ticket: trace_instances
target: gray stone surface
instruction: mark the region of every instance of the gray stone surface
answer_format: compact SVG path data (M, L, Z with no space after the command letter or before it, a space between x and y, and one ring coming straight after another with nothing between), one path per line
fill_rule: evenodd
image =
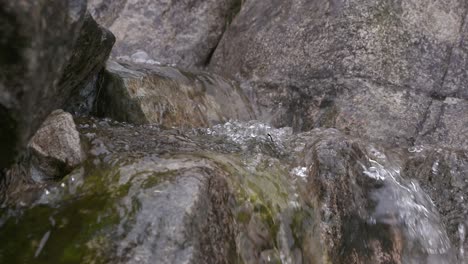
M115 20L119 15L119 14L125 6L128 0L115 0L111 1L107 0L88 0L88 9L93 17L95 18L98 23L106 27L110 27Z
M117 42L112 54L116 56L130 56L140 50L147 52L154 60L167 64L176 64L182 67L195 67L204 66L208 61L228 23L229 17L234 11L235 7L239 5L238 0L206 0L186 1L172 0L168 1L162 0L129 0L125 1L103 0L91 0L90 5L91 13L97 17L97 21L101 22L111 30L116 36Z
M61 89L59 93L60 97L56 101L57 107L64 107L71 112L79 114L83 113L90 112L93 106L93 100L96 96L95 85L95 80L99 72L103 69L112 49L115 39L114 35L108 30L98 24L88 12L85 16L83 25L81 29L80 34L76 42L69 62L57 86Z
M72 115L61 110L54 110L47 118L32 138L28 148L32 155L32 159L31 175L35 180L54 179L61 178L71 171L85 160L85 157L80 140L80 136L77 130Z
M149 123L162 125L167 128L176 127L205 127L218 123L225 122L231 119L242 120L250 120L256 118L246 97L236 83L222 78L216 75L202 72L186 72L176 68L152 65L120 64L114 61L109 61L103 76L97 110L99 115L112 118L116 120L139 124Z
M0 168L8 167L24 149L29 139L49 113L54 109L70 107L82 100L79 96L81 90L102 68L108 57L115 39L109 31L99 26L89 14L85 14L86 8L86 1L73 1L42 1L31 3L24 1L4 1L0 3L0 10L5 13L2 17L1 39L0 82L0 115L1 119L0 140L2 147L0 154Z
M414 143L426 119L430 102L448 95L466 100L466 75L463 70L466 56L466 2L458 0L442 1L437 0L425 1L373 1L363 0L341 1L287 1L270 0L266 1L245 1L240 12L223 36L210 64L210 68L218 73L233 77L242 82L245 89L251 91L262 117L278 126L293 125L298 131L320 126L346 127L352 133L366 136L371 139L397 145ZM464 142L463 135L454 131L451 136L453 142ZM329 120L332 115L359 120Z
M468 150L468 101L463 99L448 97L443 100L433 100L427 112L424 124L421 129L418 136L417 144L428 145L439 145L445 147L450 147L456 149L463 148Z
M53 110L60 90L57 85L60 78L72 54L72 50L78 37L86 9L86 1L79 0L27 1L22 0L18 1L2 0L0 4L0 132L0 168L8 167L25 147L29 139L49 113Z

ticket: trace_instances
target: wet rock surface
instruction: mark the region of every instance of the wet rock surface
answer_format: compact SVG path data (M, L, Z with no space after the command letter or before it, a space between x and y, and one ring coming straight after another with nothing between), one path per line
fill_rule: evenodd
M176 64L182 67L202 67L208 62L232 15L240 5L240 1L236 0L165 1L131 0L124 1L102 0L93 0L91 4L91 12L96 15L98 22L102 22L117 36L117 42L112 54L116 56L130 56L140 50L147 52L151 58L164 64Z
M50 184L33 192L32 198L22 201L23 208L3 208L1 234L6 236L12 232L16 233L16 239L0 247L0 259L21 260L35 259L39 263L54 260L66 260L72 264L93 260L97 263L258 263L275 261L287 263L464 263L459 257L460 245L467 246L466 240L460 240L460 226L464 227L463 204L460 200L447 202L436 190L447 182L445 175L436 181L423 180L432 160L418 152L403 149L385 152L380 147L345 135L334 129L323 129L294 135L291 128L275 129L257 122L244 123L232 122L206 129L188 130L178 129L164 130L154 125L135 125L104 119L79 118L77 123L89 160L58 183ZM26 241L32 241L20 254L7 252ZM449 166L457 168L464 156L452 157ZM467 181L460 166L457 182ZM466 193L466 185L457 185L460 189L455 196ZM32 220L44 223L33 228L30 224Z
M139 124L151 123L161 125L165 127L206 127L213 124L225 122L231 119L240 120L250 120L254 118L254 114L247 98L234 81L226 80L213 74L201 72L187 72L171 67L152 65L127 64L110 61L107 66L100 82L97 113L101 116L110 117L116 120Z
M245 89L251 90L265 119L270 120L279 126L291 125L300 131L322 126L349 129L349 133L378 141L384 140L393 145L412 144L420 135L420 129L425 126L431 103L437 104L437 98L453 97L465 101L464 90L465 75L460 71L465 63L466 3L462 1L402 1L396 2L356 0L344 2L340 1L245 1L239 14L224 35L211 60L210 69L243 81ZM435 124L442 137L450 138L451 144L464 144L466 135L457 132L456 124ZM383 116L379 118L374 115L390 113L388 117Z
M444 213L433 201L441 198L440 194L432 192L425 193L424 188L430 186L435 189L443 180L426 183L423 188L419 184L420 179L413 174L426 170L428 165L409 168L403 172L401 166L407 162L410 152L419 157L419 152L403 150L381 152L379 146L348 137L334 130L319 131L319 139L307 144L304 158L310 169L308 176L308 185L309 196L316 206L315 214L322 220L313 237L321 236L322 258L333 263L463 263L465 257L458 254L459 231L449 232L445 226L457 229L460 224L465 225L464 220L458 219L446 225ZM451 206L464 206L457 202L450 202ZM467 215L458 210L457 215ZM316 260L318 255L312 255Z
M466 228L467 228L468 210L466 203L466 198L468 194L468 180L467 173L468 159L466 150L461 150L442 148L430 148L418 147L412 150L414 154L405 165L403 173L405 177L417 179L421 184L421 187L429 194L437 207L447 228L447 232L453 244L455 250L460 256L462 260L467 258L467 253L468 248Z
M93 104L85 101L94 99L92 93L97 93L92 89L95 89L94 79L96 79L98 74L104 67L115 41L115 37L110 31L99 25L96 22L90 14L86 13L82 27L70 60L58 85L62 90L60 96L69 95L65 102L62 102L59 106L67 107L70 112L80 114L90 112ZM87 91L86 87L89 83L91 87Z
M466 81L466 2L457 0L404 1L309 1L249 0L197 1L91 0L88 10L96 19L116 32L118 43L112 60L102 69L115 40L111 32L98 25L86 11L84 1L0 2L0 34L0 170L16 161L9 169L0 171L0 238L0 263L287 263L291 264L338 263L466 264L468 257L468 206L467 102ZM174 63L191 69L208 65L213 73L172 67ZM36 130L51 110L63 106L75 116L60 110L52 112L36 133ZM26 153L19 155L31 134L35 133Z
M32 155L32 178L38 181L49 178L60 178L68 174L85 160L85 156L82 147L79 134L77 130L72 115L61 110L54 110L47 118L32 138L28 148Z

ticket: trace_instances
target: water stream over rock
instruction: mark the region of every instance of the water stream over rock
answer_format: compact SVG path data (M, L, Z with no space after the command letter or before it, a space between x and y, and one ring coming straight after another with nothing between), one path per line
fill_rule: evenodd
M59 1L0 1L0 232L0 263L127 263L242 264L273 263L296 264L468 264L468 73L468 45L468 2L460 0L353 0L341 1L319 0L189 0L63 0ZM110 27L115 35L97 23Z
M358 263L466 263L465 223L458 221L456 234L451 234L430 195L402 169L408 157L419 152L385 150L344 135L333 129L318 129L294 135L291 128L277 129L256 121L244 122L232 121L205 129L163 130L154 125L133 125L105 119L81 118L76 120L80 134L87 146L88 161L61 181L30 191L30 195L14 198L3 205L0 223L0 236L11 238L0 242L0 262L36 263L346 263L346 258Z

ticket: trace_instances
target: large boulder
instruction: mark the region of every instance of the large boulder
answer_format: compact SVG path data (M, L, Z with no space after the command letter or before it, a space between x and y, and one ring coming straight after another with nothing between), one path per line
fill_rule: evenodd
M110 60L100 82L97 111L100 116L112 118L116 120L139 124L158 124L168 128L175 127L205 127L218 123L225 122L231 119L244 120L254 119L252 108L247 99L235 82L227 80L213 74L198 72L187 72L171 67L151 65L121 64Z
M268 117L273 116L273 123L277 125L292 125L297 129L305 130L320 126L341 128L353 134L397 145L410 145L423 136L421 130L425 125L429 111L441 100L448 96L464 100L468 99L466 91L467 77L464 71L467 53L465 37L468 28L465 24L466 8L464 1L455 0L445 1L438 0L424 1L405 0L401 1L354 0L350 1L287 1L270 0L266 1L245 1L240 12L224 35L210 62L211 69L244 82L245 87L253 89L262 112ZM441 130L449 130L451 145L466 142L466 133L458 133L455 124L444 127L440 124Z
M101 22L111 30L117 37L117 42L112 54L116 56L129 56L141 50L146 52L155 60L167 64L176 64L183 67L204 66L208 61L228 23L229 18L240 5L241 0L202 0L190 1L136 0L121 1L107 0L91 0L90 5L90 11L97 17L97 21Z
M86 1L82 0L54 1L9 1L5 0L0 2L0 117L1 121L0 126L0 168L4 168L11 164L18 154L26 145L29 139L45 118L54 108L58 93L57 84L70 57L81 27L86 9Z
M98 72L107 58L114 41L112 34L108 31L98 26L90 15L85 15L86 7L86 1L71 0L67 1L42 1L31 3L23 1L2 1L0 5L1 19L0 36L1 40L0 75L0 142L2 146L0 153L0 168L8 167L24 149L29 139L52 110L63 107L72 95L85 85L92 76Z
M120 163L117 159L113 159L113 167L104 166L93 170L91 174L76 173L72 174L56 188L50 188L43 193L35 209L27 210L17 223L12 217L3 226L1 233L5 235L22 230L28 230L30 238L20 235L16 241L0 247L0 260L18 263L25 261L80 263L173 263L229 263L229 257L233 255L235 247L233 232L233 219L227 207L229 194L223 172L213 164L199 158L185 157L165 159L150 157L143 159L128 159ZM26 246L18 251L18 246L26 241ZM65 197L71 197L71 200L60 201Z

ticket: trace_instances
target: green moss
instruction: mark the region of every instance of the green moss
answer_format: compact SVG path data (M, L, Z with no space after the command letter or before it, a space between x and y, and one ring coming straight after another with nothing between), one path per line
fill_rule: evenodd
M139 200L133 199L129 208L121 203L122 198L128 196L131 187L140 184L141 173L132 175L127 182L121 182L119 169L121 164L115 165L114 167L96 166L89 162L84 165L85 175L83 182L76 190L72 191L61 189L58 199L52 201L46 205L38 205L16 211L3 211L1 216L7 221L0 227L0 236L5 239L0 240L0 263L90 263L109 263L115 238L119 235L117 225L125 228L131 225L135 215L140 209ZM49 231L50 234L39 254L38 249L42 240ZM71 183L71 177L78 177L72 173L62 181L67 185ZM157 183L147 180L146 186ZM15 216L6 216L15 212ZM159 175L153 178L160 179Z
M154 187L165 181L169 180L171 178L175 175L175 171L168 171L166 172L152 173L152 175L146 178L142 184L142 188L144 188L146 189Z
M95 255L97 251L105 252L106 243L102 243L98 248L91 248L87 246L87 242L100 232L112 230L112 226L120 221L119 211L113 206L114 201L110 200L108 195L100 196L86 196L75 199L56 206L38 206L26 211L20 218L11 217L0 229L0 236L4 238L15 238L0 240L0 263L82 263L84 256ZM38 251L41 241L48 231L50 234L41 251Z
M96 165L91 162L84 164L83 182L74 192L64 193L59 202L46 206L38 206L25 210L19 217L10 217L0 229L0 236L15 239L0 241L0 263L108 263L113 261L110 255L114 252L115 242L131 228L135 225L134 218L141 208L140 200L136 197L139 190L153 188L176 175L181 170L170 170L160 171L144 170L135 166L131 158L120 157L111 165L102 164ZM279 250L276 240L279 231L280 223L278 216L286 210L290 209L288 203L294 193L288 181L288 168L281 165L278 160L266 159L256 164L255 170L246 169L245 160L249 158L238 155L217 155L202 152L187 154L171 154L170 158L174 158L194 161L204 159L222 171L235 198L232 209L239 225L248 225L253 216L267 229L271 240L271 246L275 251ZM301 239L300 235L306 216L298 214L292 222L292 227L297 242ZM39 246L41 238L50 230L50 236L37 259L33 257ZM69 184L74 173L63 180ZM123 165L130 165L129 170L121 170ZM123 175L124 171L132 171L130 175ZM50 222L51 217L55 223ZM242 233L247 229L241 229Z
M236 220L240 223L247 224L250 220L251 216L248 212L242 211L237 213Z
M288 172L286 168L274 163L273 164L268 160L263 161L258 164L254 172L247 171L242 161L241 157L234 155L225 156L204 154L205 157L215 162L221 168L229 174L228 182L236 195L237 208L253 208L252 214L257 215L261 221L267 228L275 249L278 250L276 238L279 231L279 225L280 221L276 218L282 210L288 208L289 195L294 195L290 188L290 184L287 179ZM252 215L240 209L236 216L239 223L244 224L248 224Z

